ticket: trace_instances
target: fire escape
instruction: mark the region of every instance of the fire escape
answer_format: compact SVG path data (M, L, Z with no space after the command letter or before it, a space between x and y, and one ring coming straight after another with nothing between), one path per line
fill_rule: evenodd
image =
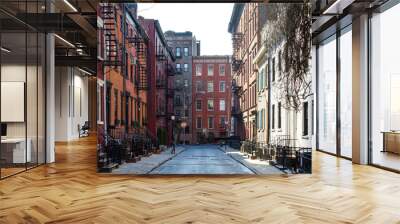
M117 68L115 67L121 66L121 62L119 57L119 53L117 35L116 17L115 6L111 4L104 4L101 8L101 13L103 21L103 28L105 40L105 48L106 56L104 62L104 66L111 66Z
M138 75L136 80L135 78L135 85L136 83L138 89L141 90L147 90L148 88L147 61L147 44L144 38L142 38L139 34L135 34L135 36L131 37L127 37L128 44L129 43L134 44L137 54L137 67L136 65L137 71L136 71Z
M242 59L241 61L239 53L238 51L240 47L242 40L243 34L241 33L233 33L232 36L232 40L233 50L234 52L232 58L232 71L235 72L239 71L239 68L240 70L242 63Z

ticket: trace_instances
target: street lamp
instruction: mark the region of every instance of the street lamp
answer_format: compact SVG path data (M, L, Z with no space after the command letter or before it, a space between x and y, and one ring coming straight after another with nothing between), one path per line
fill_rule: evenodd
M175 154L175 139L174 134L175 116L173 115L171 116L172 124L172 139L173 137L172 142L172 147L171 154Z

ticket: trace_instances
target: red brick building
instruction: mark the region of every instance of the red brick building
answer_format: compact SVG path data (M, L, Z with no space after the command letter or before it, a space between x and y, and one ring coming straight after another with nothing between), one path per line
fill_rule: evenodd
M98 107L98 127L114 137L119 138L129 133L144 133L144 129L147 119L147 97L148 93L147 78L148 74L146 53L148 41L148 37L144 30L138 22L136 12L136 4L117 4L101 3L98 8Z
M229 56L198 56L193 57L192 66L192 109L193 143L213 142L216 138L228 136L231 123L230 119L231 115L231 66Z
M156 138L161 145L168 145L172 143L172 122L171 117L173 113L173 108L169 105L173 104L171 95L168 90L173 88L173 84L171 76L174 75L172 68L175 58L165 39L163 32L158 21L153 19L146 19L142 17L139 17L139 21L145 30L149 38L148 49L149 80L148 81L149 88L148 97L148 114L147 112L148 122L147 127L150 134Z

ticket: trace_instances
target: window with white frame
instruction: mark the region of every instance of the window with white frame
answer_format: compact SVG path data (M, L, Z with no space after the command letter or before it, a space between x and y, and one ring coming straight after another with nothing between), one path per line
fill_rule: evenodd
M176 47L176 51L175 54L176 52L176 57L181 57L181 48L180 47Z
M201 117L197 117L196 120L196 127L197 129L201 129L202 127L202 118Z
M225 92L226 85L224 84L226 84L225 81L220 81L219 86L219 91L221 92Z
M214 127L214 117L208 117L208 127L209 129L213 129Z
M207 92L214 92L214 86L213 81L208 81L207 86Z
M208 67L208 76L213 76L214 70L214 65L213 64L209 64Z
M197 99L196 102L196 111L201 111L202 109L202 100L201 99Z
M209 99L207 102L207 105L208 111L213 111L214 109L214 100L213 99Z
M186 73L189 69L188 64L186 62L184 65L184 70Z
M226 109L225 99L220 99L219 104L220 111L225 111Z
M196 76L201 76L202 74L202 65L200 64L196 64Z
M219 65L219 75L221 76L225 76L225 65Z

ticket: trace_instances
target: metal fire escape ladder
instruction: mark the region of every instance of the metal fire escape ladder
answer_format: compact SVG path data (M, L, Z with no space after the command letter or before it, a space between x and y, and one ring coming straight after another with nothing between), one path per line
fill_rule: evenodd
M114 5L112 4L107 4L105 3L101 8L101 13L103 21L103 29L105 38L106 56L104 63L105 66L112 66L116 67L121 66L121 62L119 57L119 53L117 35L116 14L116 10Z
M147 55L147 45L144 39L138 34L137 34L133 37L128 37L127 40L130 43L134 44L137 54L137 68L138 80L136 80L137 85L139 90L147 90L148 88L148 82Z

